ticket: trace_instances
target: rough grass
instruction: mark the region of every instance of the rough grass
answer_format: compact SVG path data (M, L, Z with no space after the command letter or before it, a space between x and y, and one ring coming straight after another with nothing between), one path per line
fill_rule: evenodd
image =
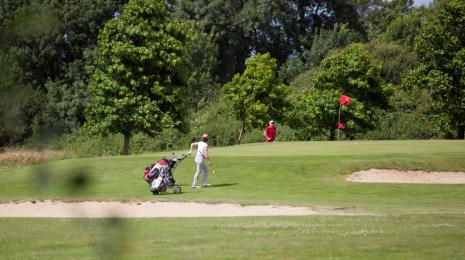
M62 151L50 150L37 150L14 148L7 148L0 151L0 167L15 166L20 166L43 163L50 161L62 159L71 157L72 153L69 151L60 150Z

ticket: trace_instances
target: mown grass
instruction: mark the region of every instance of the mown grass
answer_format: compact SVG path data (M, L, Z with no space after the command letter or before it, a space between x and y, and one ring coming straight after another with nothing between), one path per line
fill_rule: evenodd
M0 255L4 259L94 259L98 258L151 259L312 259L316 258L369 259L463 259L465 255L465 223L463 215L404 215L400 216L368 217L337 217L333 216L295 217L204 218L146 219L123 220L119 219L97 220L33 219L0 219Z
M465 141L369 141L364 142L307 142L264 144L255 144L211 149L214 173L209 174L212 188L193 190L190 186L195 168L192 157L186 159L178 168L175 173L178 184L182 186L184 193L177 195L169 193L154 197L142 179L142 173L144 166L166 154L151 154L123 157L104 157L85 159L71 159L17 168L11 168L0 171L0 200L53 199L82 200L152 200L222 202L235 202L245 204L319 205L325 207L345 207L360 211L380 213L458 213L464 212L465 190L464 185L381 184L347 183L344 179L345 175L358 170L376 168L415 169L429 171L440 170L465 171Z
M194 169L193 158L189 158L178 167L175 177L185 192L176 195L171 193L153 197L142 179L142 172L145 165L167 154L147 154L136 156L62 160L35 165L0 170L0 201L51 199L78 200L141 200L166 201L235 202L246 204L278 204L349 208L353 211L373 213L373 216L338 216L218 218L135 219L131 220L112 219L104 220L34 219L0 219L0 259L44 258L49 259L65 258L84 259L106 258L151 259L302 259L325 258L413 259L465 258L465 185L378 184L346 183L344 176L354 171L371 168L465 171L465 141L433 141L297 142L293 143L255 144L210 149L213 165L210 181L212 187L204 189L190 189Z

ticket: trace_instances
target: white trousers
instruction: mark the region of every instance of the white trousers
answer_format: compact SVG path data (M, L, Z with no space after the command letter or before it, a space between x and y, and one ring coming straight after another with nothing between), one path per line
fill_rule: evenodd
M198 178L202 170L204 171L202 179L202 183L205 184L209 183L208 182L208 167L204 160L200 161L202 162L196 162L196 166L197 165L192 186L197 186L198 184Z

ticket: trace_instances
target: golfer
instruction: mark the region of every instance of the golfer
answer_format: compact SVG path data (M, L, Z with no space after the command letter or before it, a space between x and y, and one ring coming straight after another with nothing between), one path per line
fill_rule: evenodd
M205 160L207 160L210 166L212 164L209 158L208 153L208 145L207 143L209 138L208 134L203 134L202 136L202 140L191 144L190 147L189 155L193 153L192 152L193 148L197 146L197 151L195 159L196 165L196 170L193 181L192 188L199 188L198 183L198 179L199 175L202 170L204 171L202 181L202 185L203 187L207 187L209 186L208 181L208 167L205 162Z
M276 137L277 135L276 122L272 120L270 122L269 120L269 125L264 131L265 141L266 143L270 143L275 142Z

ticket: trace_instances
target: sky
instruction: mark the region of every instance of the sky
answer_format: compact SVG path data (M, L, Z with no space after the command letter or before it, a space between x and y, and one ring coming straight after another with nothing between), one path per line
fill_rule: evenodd
M424 5L428 5L428 4L433 2L433 0L414 0L414 5L417 6Z

